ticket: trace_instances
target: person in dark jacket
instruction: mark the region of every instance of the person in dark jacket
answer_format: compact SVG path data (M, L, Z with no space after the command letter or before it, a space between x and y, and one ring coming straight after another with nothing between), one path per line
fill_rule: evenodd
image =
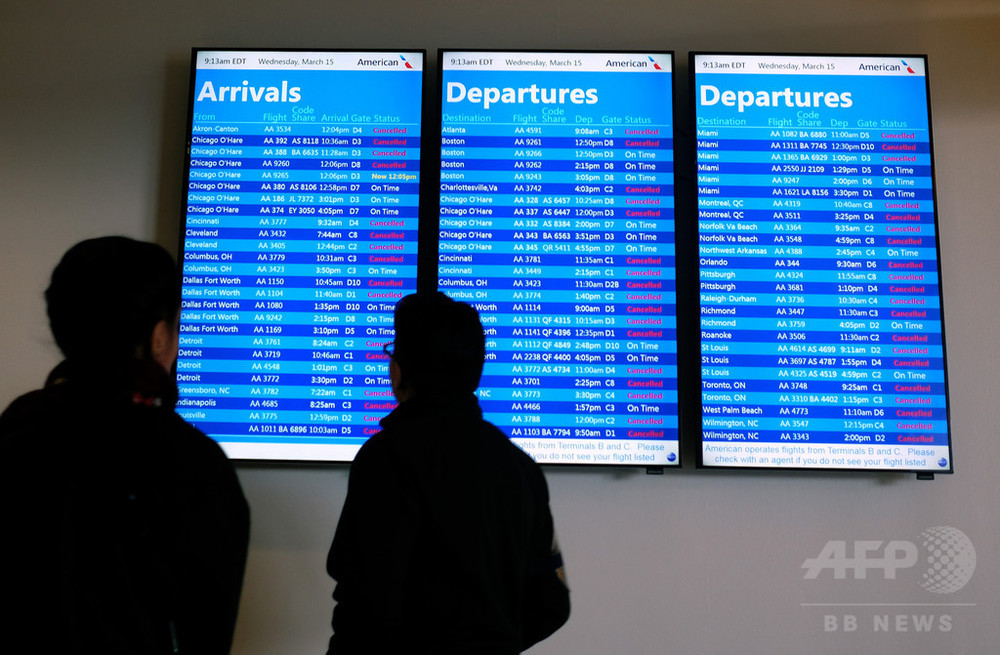
M397 305L389 371L398 406L381 421L382 430L363 445L352 464L347 496L326 565L336 583L330 655L406 653L515 655L553 633L569 618L569 593L562 576L562 561L556 542L545 479L538 465L483 417L475 394L484 365L485 339L478 313L470 306L439 294L406 296Z
M121 655L224 655L230 651L244 571L249 531L249 510L233 467L217 444L173 412L177 394L171 371L178 351L179 275L171 255L158 246L119 236L82 241L67 252L53 273L46 300L52 334L66 359L50 374L44 388L16 399L0 417L0 575L7 604L0 616L0 641L3 652Z

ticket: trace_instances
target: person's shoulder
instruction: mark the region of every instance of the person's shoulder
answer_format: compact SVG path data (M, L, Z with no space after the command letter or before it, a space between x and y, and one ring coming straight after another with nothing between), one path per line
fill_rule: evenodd
M494 455L502 457L516 467L532 477L543 477L542 469L534 459L521 448L505 433L492 423L484 419L480 423L480 435L489 443Z
M43 388L26 393L15 399L0 415L0 445L4 448L46 449L52 446L52 439L58 440L64 437L66 427L77 421L81 407L75 403L74 397L57 388Z
M384 468L391 465L395 462L403 462L411 460L419 451L418 439L414 439L406 428L397 424L380 430L366 439L359 449L352 461L352 470L356 468Z
M427 437L436 433L439 426L439 417L419 402L411 401L397 405L381 422L379 430L366 439L359 450L354 462L369 459L390 458L394 457L409 458L426 448Z
M215 468L232 469L232 463L218 442L193 425L187 422L174 411L165 407L137 407L135 411L141 417L141 421L148 423L152 428L149 432L158 435L157 441L153 446L174 452L177 457L199 465Z
M10 429L22 422L25 418L37 413L45 411L45 399L47 394L44 389L39 389L24 394L14 399L0 415L0 427Z
M201 430L184 419L174 411L165 407L153 407L151 408L140 408L140 411L149 410L148 420L158 423L169 436L177 439L192 449L203 451L207 455L215 457L225 457L225 453L219 444Z
M150 475L183 502L203 503L207 506L192 511L203 514L209 507L223 507L234 513L233 520L246 521L249 513L245 497L234 465L218 443L195 426L190 424L167 407L136 407L135 412L140 418L134 427L140 427L149 436L138 449L144 460L155 459L155 463L147 464Z

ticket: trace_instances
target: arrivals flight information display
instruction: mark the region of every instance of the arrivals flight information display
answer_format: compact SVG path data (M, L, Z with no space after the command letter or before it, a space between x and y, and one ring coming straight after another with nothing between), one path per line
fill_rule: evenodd
M416 290L418 200L423 52L194 51L189 154L182 246L183 286L178 360L179 414L217 440L234 458L349 461L394 405L382 346L393 339L393 308L400 297Z
M438 285L447 294L478 307L487 333L487 359L479 392L484 415L511 436L512 440L541 463L644 465L679 465L674 243L673 62L672 53L516 52L444 51L440 53L442 105Z
M691 53L696 144L699 258L702 430L701 464L710 466L892 470L926 473L952 472L926 59L920 56L807 56Z

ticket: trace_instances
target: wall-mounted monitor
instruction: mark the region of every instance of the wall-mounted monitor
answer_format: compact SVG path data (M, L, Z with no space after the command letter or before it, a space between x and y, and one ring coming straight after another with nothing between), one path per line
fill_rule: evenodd
M922 474L952 471L927 70L923 56L852 56L691 53L690 63L696 156L699 263L702 439L700 465L723 467L912 471Z
M399 297L416 290L418 197L424 51L301 51L196 49L193 54L182 242L183 289L177 373L180 415L220 442L230 456L241 459L349 461L394 405L382 346L393 339L393 308Z
M673 54L668 52L533 52L448 50L439 52L441 95L441 167L437 270L439 289L478 308L486 328L488 356L479 393L485 416L510 435L514 442L542 463L668 466L679 465L674 243Z

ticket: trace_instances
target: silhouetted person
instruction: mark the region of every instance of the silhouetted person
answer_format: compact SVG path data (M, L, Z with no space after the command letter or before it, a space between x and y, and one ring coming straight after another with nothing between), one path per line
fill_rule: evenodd
M382 430L363 445L351 466L349 489L327 563L328 573L337 581L330 653L337 655L372 654L516 654L552 634L569 616L569 592L562 580L562 563L555 541L547 488L541 469L492 424L483 420L475 393L485 361L485 337L477 311L438 293L403 297L395 309L395 342L391 344L390 379L399 405L381 421Z
M6 653L115 654L226 654L230 650L244 570L249 528L248 508L234 470L217 444L173 412L177 393L171 370L177 355L181 280L172 257L161 247L120 237L85 240L69 250L54 271L45 295L52 333L65 358L40 389L16 399L0 417L0 587L8 603L0 613L0 650Z

